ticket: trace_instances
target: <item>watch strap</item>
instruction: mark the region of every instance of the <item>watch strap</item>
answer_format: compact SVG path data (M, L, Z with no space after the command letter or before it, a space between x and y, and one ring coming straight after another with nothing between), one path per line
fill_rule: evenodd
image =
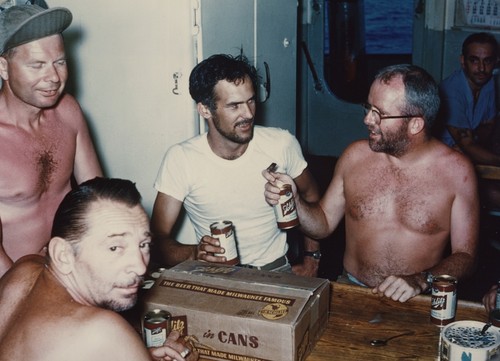
M303 254L304 256L313 257L315 259L319 260L321 258L321 254L320 250L315 250L317 251L304 251Z
M423 272L422 273L422 274L424 278L426 283L427 283L427 288L423 291L426 293L430 293L430 292L432 289L432 285L434 278L433 274L431 272L427 271Z

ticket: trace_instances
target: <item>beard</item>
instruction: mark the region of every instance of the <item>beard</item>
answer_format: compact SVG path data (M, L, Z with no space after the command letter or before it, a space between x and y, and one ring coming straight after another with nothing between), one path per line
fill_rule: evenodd
M371 150L375 152L381 152L397 157L404 155L407 151L409 143L409 139L407 133L407 124L405 121L396 131L391 133L387 133L377 132L378 137L379 135L379 140L376 140L371 137L369 139L369 145Z
M95 298L95 302L98 307L119 312L127 310L135 306L138 299L138 292L132 293L121 294L120 289L126 287L130 287L136 285L143 285L143 276L136 276L135 278L128 281L116 282L110 285L105 282L98 283L97 281L95 282L96 286L93 291ZM93 277L93 280L98 280L97 276ZM118 288L118 295L114 292Z
M99 305L99 307L117 312L121 312L127 310L131 308L136 304L138 296L139 295L135 294L123 299L119 300L113 299L107 300L103 300Z
M219 118L214 116L213 121L214 126L219 133L225 138L235 143L240 144L245 144L249 143L252 139L254 134L253 119L247 119L240 121L236 123L231 131L225 129L221 126L221 122ZM246 135L246 136L238 134L236 130L240 125L245 125L247 124L251 125L251 129L250 134Z
M101 304L102 307L119 312L127 310L131 308L136 304L138 297L138 292L132 293L125 296L121 298L109 299L107 301L105 298ZM132 281L115 284L115 286L120 287L126 287L134 285L140 285L144 284L144 276L138 276Z

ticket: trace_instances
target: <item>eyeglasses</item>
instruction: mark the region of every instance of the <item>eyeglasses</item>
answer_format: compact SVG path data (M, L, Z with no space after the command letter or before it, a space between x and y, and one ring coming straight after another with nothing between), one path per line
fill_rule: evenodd
M422 115L406 115L388 116L384 116L375 108L370 104L365 102L362 106L364 110L365 116L369 114L368 113L372 112L375 117L377 123L380 123L382 120L387 119L409 118L418 117L422 117Z

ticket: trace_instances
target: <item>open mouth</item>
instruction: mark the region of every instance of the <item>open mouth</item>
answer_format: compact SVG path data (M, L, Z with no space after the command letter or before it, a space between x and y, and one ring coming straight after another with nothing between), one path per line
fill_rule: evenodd
M44 96L49 97L50 97L54 96L58 94L58 89L53 89L55 90L41 90L41 92Z
M125 294L136 294L141 286L142 285L136 284L135 284L131 286L119 287Z
M141 288L144 282L144 281L142 278L134 280L132 283L130 283L117 285L118 288L128 291L133 292L137 292L139 288Z
M250 121L244 121L236 123L236 127L242 129L246 130L247 129L251 128L253 124L253 121L249 120Z

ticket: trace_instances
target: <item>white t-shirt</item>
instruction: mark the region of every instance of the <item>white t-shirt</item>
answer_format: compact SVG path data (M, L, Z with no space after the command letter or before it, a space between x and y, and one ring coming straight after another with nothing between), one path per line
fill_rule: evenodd
M293 178L299 177L307 166L298 141L287 130L255 126L253 138L244 154L235 160L226 160L215 155L209 146L206 133L172 146L165 155L155 183L156 190L182 201L196 233L196 238L190 242L184 241L185 244L197 244L203 235L210 235L209 225L219 220L228 220L233 222L241 264L263 266L286 254L288 247L286 240L286 233L278 228L273 209L264 199L264 186L266 181L260 172L274 162L278 165L277 171L286 173Z

